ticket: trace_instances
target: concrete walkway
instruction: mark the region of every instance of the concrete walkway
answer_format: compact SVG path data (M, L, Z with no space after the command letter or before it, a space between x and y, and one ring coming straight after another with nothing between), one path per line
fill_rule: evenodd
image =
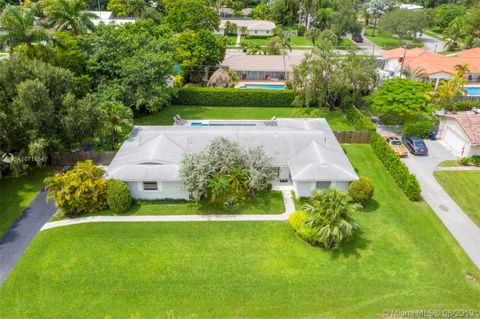
M155 215L133 216L96 216L79 218L69 219L46 223L41 229L42 230L71 225L87 223L108 222L197 222L220 221L286 221L291 213L295 211L292 195L290 190L283 190L282 194L285 206L285 212L282 214L249 214L215 215Z
M34 237L44 224L52 217L56 210L53 200L48 202L46 200L47 193L43 191L37 195L24 212L11 226L0 240L0 286L1 286L19 259Z
M434 169L437 171L471 171L480 170L480 167L471 166L467 166L449 167L444 167L438 166Z
M429 149L429 156L417 156L411 155L403 160L413 174L415 174L422 188L422 196L438 216L450 232L480 270L480 230L444 190L434 177L433 173L438 164L443 161L454 159L452 155L437 141L428 141L427 139L426 143Z

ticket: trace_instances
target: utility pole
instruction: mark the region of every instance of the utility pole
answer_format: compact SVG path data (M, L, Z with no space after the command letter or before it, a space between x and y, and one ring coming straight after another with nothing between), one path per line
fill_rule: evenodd
M405 60L407 51L407 47L405 44L404 49L404 51L401 63L400 76L401 79L403 74L404 64Z

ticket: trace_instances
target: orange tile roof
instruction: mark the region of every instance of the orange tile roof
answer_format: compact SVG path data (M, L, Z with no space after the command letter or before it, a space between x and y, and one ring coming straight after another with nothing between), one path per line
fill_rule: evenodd
M456 55L460 57L469 58L480 58L480 48L475 48L467 50L457 52Z
M459 112L455 114L447 114L443 117L453 118L457 120L457 121L463 129L473 145L480 145L480 114L476 114L472 112L469 111Z
M409 67L412 69L422 68L428 76L429 75L440 73L454 74L458 71L454 68L458 65L468 64L471 73L480 73L480 56L475 56L475 51L470 50L458 52L466 56L446 56L427 51L416 47L415 49L407 50L405 57L404 65ZM404 54L404 48L392 49L394 50L383 51L382 54L386 59L401 59Z

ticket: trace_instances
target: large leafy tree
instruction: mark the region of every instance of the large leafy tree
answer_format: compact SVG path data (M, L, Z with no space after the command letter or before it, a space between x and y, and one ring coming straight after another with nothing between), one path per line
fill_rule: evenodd
M434 9L434 22L436 26L441 29L445 29L455 18L463 16L466 12L466 8L460 5L448 3L449 4L443 4L439 6Z
M94 29L94 25L91 19L98 17L95 14L86 10L86 3L82 0L53 0L45 9L46 21L47 25L52 26L57 30L64 31L69 31L75 34L83 34Z
M209 4L207 0L163 0L162 2L165 12L164 21L176 32L182 32L186 30L198 31L203 29L211 31L218 29L220 20L217 11Z
M177 51L177 60L182 66L182 75L187 82L200 82L206 73L211 68L215 68L224 59L226 50L226 42L220 37L213 35L209 30L201 30L196 32L190 31L186 31L176 35L175 40Z
M174 51L175 47L171 40L171 31L163 26L157 26L152 20L140 20L132 24L127 24L120 26L112 26L100 25L95 32L88 34L83 38L82 47L88 56L87 65L87 72L93 79L93 85L102 98L108 101L114 100L120 102L129 107L136 110L158 111L169 102L174 89L168 87L168 81L174 74Z
M361 206L352 202L350 196L336 189L330 189L325 191L315 191L309 201L305 203L303 208L308 215L305 221L305 226L311 228L314 233L313 241L327 248L333 248L337 246L347 239L353 237L360 226L350 217Z
M377 26L377 24L381 16L385 14L392 6L392 2L389 0L369 0L365 5L365 13L369 16L372 21L373 28L372 35L373 36L375 35L375 31Z
M415 37L417 33L421 33L427 26L428 22L424 12L420 11L415 11L400 9L396 9L387 13L380 19L379 26L380 29L397 35L399 42L408 35Z
M110 143L113 148L115 148L116 144L123 141L123 138L127 136L133 126L133 114L131 110L127 107L120 103L116 102L104 102L100 107L100 127L99 125L100 136Z
M302 62L294 71L294 86L300 91L295 101L297 106L305 107L316 106L321 107L328 106L331 111L336 107L346 103L355 103L362 94L370 90L376 84L376 68L375 61L372 57L358 55L351 53L344 57L340 57L332 53L333 47L332 40L328 38L333 34L326 34L325 31L320 40L317 48L313 49L311 54L307 54Z
M27 54L31 57L39 56L45 49L44 43L52 41L52 37L46 29L36 24L34 12L32 9L9 5L2 11L0 18L0 49L4 50L8 48L12 52L17 48L21 46L27 46Z
M366 98L366 99L370 104L371 109L382 114L389 114L395 116L405 116L426 114L430 112L427 102L428 98L428 94L432 89L431 84L402 78L393 78L385 81L379 88L379 89Z

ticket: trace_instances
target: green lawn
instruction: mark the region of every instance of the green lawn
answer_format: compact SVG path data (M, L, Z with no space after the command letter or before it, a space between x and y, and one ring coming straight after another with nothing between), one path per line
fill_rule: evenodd
M290 39L291 46L294 48L310 47L314 46L311 40L303 36L291 36ZM249 43L260 46L266 46L271 37L262 37L254 38L256 37L247 38L243 36L241 38L241 42ZM338 46L339 47L355 46L351 40L347 38L343 38L341 42ZM230 46L235 46L237 38L237 36L226 36L229 40Z
M406 41L399 42L397 37L393 35L383 31L376 29L375 32L375 36L372 36L373 28L369 27L365 29L365 35L367 39L375 43L376 45L386 49L390 49L399 47L405 45ZM421 47L424 45L421 41L414 39L410 39L411 44L408 45L409 48L416 47Z
M281 118L305 118L322 117L326 118L329 124L333 130L354 130L341 111L330 111L326 108L306 108L284 107L219 107L197 106L169 106L160 112L153 114L135 118L135 125L171 125L173 122L173 116L178 114L185 119L250 119L263 120L270 119L274 116Z
M353 216L362 228L362 233L339 249L330 251L312 247L299 240L285 222L119 223L82 224L48 230L38 234L0 291L0 318L103 318L109 314L114 319L136 314L141 318L165 318L166 311L173 311L180 319L191 313L200 318L382 318L382 311L392 309L406 310L419 309L470 309L480 313L480 274L431 210L425 204L409 202L367 145L345 145L347 154L360 174L371 177L376 187L374 198L365 210ZM478 280L473 282L466 279L466 273L472 273Z
M476 224L480 227L480 171L435 171L434 173L435 177L445 190L452 198Z
M458 161L454 160L445 160L438 164L439 167L457 167L461 166Z
M53 173L54 168L44 168L40 169L33 169L28 172L28 174L20 177L8 177L0 179L0 238L5 232L23 211L34 198L41 189L45 178Z
M176 201L168 200L161 203L151 203L133 204L129 210L124 213L117 214L110 210L106 210L79 216L80 217L106 215L170 215L223 214L281 214L285 212L285 207L281 191L266 191L257 194L237 207L227 209L222 205L213 204L208 202L202 202L198 205L193 202ZM56 215L51 220L59 220L65 217L61 215Z

